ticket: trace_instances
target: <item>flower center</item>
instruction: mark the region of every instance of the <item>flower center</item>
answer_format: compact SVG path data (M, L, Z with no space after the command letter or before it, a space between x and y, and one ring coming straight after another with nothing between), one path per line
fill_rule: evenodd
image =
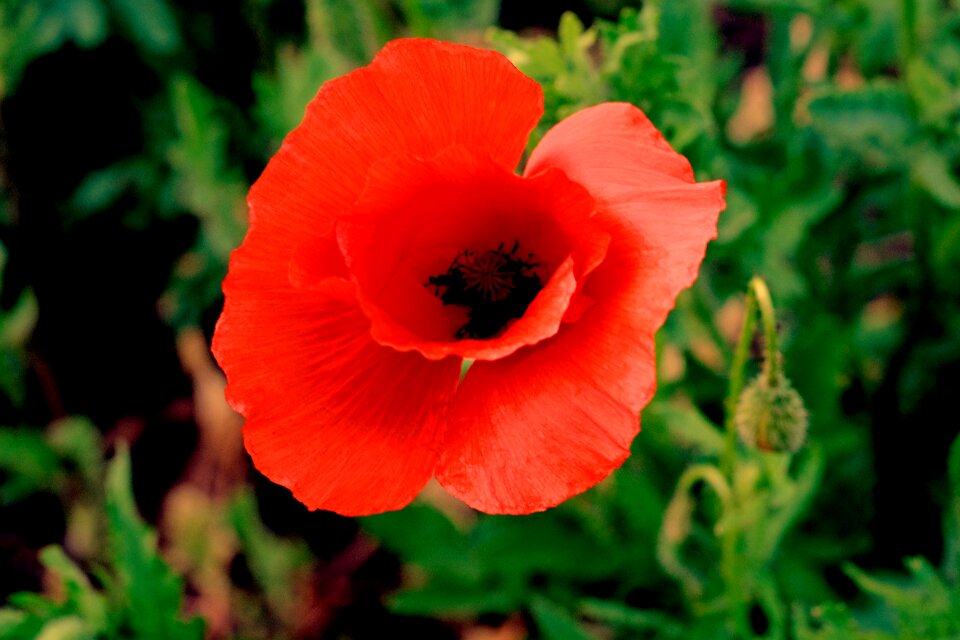
M434 293L444 305L462 306L468 308L468 322L458 329L455 334L456 339L485 339L495 336L512 320L521 317L543 287L540 277L534 270L540 265L534 262L532 252L525 257L517 256L520 241L516 241L511 250L506 251L502 242L496 249L479 252L465 249L456 255L446 272L430 277L425 285L435 287Z

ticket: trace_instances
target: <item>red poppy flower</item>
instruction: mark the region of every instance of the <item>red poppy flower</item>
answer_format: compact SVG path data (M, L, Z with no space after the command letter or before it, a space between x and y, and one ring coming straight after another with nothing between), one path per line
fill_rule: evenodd
M247 418L243 438L257 468L308 506L356 516L401 508L412 500L433 475L451 493L481 511L523 514L545 509L598 483L624 461L639 427L639 412L654 393L654 336L681 290L694 280L723 203L723 182L696 183L687 159L673 151L638 108L613 102L582 110L550 129L519 176L514 173L528 136L542 114L542 89L498 53L422 39L392 41L368 66L325 84L249 193L250 227L243 245L233 253L224 287L226 300L212 347L228 378L228 402ZM462 360L475 361L461 381Z

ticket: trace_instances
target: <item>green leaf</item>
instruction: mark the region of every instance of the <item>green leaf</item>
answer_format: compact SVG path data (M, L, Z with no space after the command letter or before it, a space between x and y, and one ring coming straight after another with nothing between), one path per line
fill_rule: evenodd
M246 230L245 201L247 182L228 161L228 128L220 111L224 105L192 76L180 75L171 84L171 106L179 135L167 147L167 157L174 173L174 189L178 202L197 217L206 233L206 242L214 254L225 263L233 249L238 246Z
M845 565L844 570L863 591L881 600L895 618L899 638L903 640L920 640L928 638L950 638L960 636L960 589L948 586L924 558L910 558L905 562L911 574L908 579L900 576L880 578L869 574L851 565Z
M948 478L950 486L950 496L944 516L944 557L942 563L945 579L956 585L960 584L960 435L954 441L950 449L948 460Z
M25 347L32 333L38 318L38 306L36 298L32 291L27 288L9 312L0 312L0 345L19 348Z
M254 496L249 492L241 492L230 505L229 516L252 574L262 589L270 606L276 611L287 614L295 602L293 590L298 576L308 570L310 565L310 554L304 542L296 539L286 540L274 535L261 521Z
M59 420L51 424L48 430L47 439L50 446L62 460L70 462L83 478L86 487L90 492L100 485L103 474L103 455L101 434L95 425L86 418L72 417Z
M509 614L521 606L523 602L521 595L517 590L483 585L466 585L458 582L450 583L440 580L435 580L423 588L404 590L392 595L388 602L391 611L401 615L467 617L474 617L481 613L492 613Z
M59 579L66 593L69 609L77 613L84 622L84 628L94 632L105 633L108 627L107 606L106 600L103 595L94 590L88 578L78 566L69 558L60 546L50 546L43 549L40 553L40 560L44 567Z
M562 16L556 40L547 37L525 38L505 30L491 29L486 36L492 45L503 53L523 72L541 84L544 91L545 114L528 141L528 150L532 150L547 130L562 118L582 108L602 101L606 94L603 78L598 73L591 54L591 49L598 37L596 28L585 29L575 14L568 12Z
M445 33L460 33L468 29L482 29L494 24L498 16L500 4L499 0L403 0L401 5L408 23L414 35L425 37L441 35Z
M956 173L948 159L941 151L931 147L923 147L914 154L911 163L911 173L915 182L944 207L955 210L960 212L960 180L956 178Z
M115 204L121 197L130 192L138 193L145 191L147 186L153 183L157 178L151 163L139 158L134 160L122 161L97 171L90 172L83 180L71 198L71 208L75 210L79 219L102 211Z
M361 518L360 523L366 531L381 541L384 546L407 561L421 565L433 571L438 570L448 572L453 570L465 577L470 576L474 579L479 578L479 568L463 533L459 531L449 519L436 509L426 505L415 504L399 511ZM415 530L418 535L409 535Z
M32 334L38 318L38 304L32 289L25 289L11 309L5 312L0 308L0 390L9 397L14 406L21 406L24 400L25 388L25 374L27 367L25 347ZM0 245L0 278L5 264L5 253L2 245Z
M78 45L85 48L93 47L100 43L107 34L106 14L101 0L55 0L42 4L35 26L33 46L37 52L46 52L56 48L65 40L73 40Z
M811 101L808 108L815 127L831 145L847 150L855 154L870 167L882 169L904 162L907 149L913 138L914 124L907 95L900 86L887 82L878 81L853 91L827 90Z
M658 632L658 638L683 638L685 633L684 625L661 611L639 609L617 602L595 599L584 599L580 605L580 610L583 615L619 629L642 632Z
M51 10L55 5L59 10L63 18L63 24L64 36L70 38L80 46L86 48L95 46L101 42L106 34L107 28L105 12L101 0L62 0L51 5Z
M5 640L18 640L21 638L31 638L36 634L33 631L29 636L24 633L24 626L29 622L27 614L22 611L8 607L0 608L0 639Z
M68 41L72 41L82 48L91 48L100 44L107 35L107 18L102 0L37 0L22 2L0 2L0 98L13 91L27 65L33 60L58 48Z
M110 0L119 20L135 42L148 54L169 55L175 52L181 45L181 37L177 21L167 0Z
M29 429L0 428L0 469L6 473L7 479L0 487L0 504L9 504L37 491L44 490L55 490L62 480L58 457L45 440L41 431Z
M950 82L932 66L922 59L914 58L908 64L906 68L906 84L910 95L917 107L921 120L928 124L936 126L946 124L947 118L960 107L960 90L951 86Z
M355 64L368 62L381 47L383 43L391 37L389 20L384 3L377 0L307 0L306 5L306 17L309 30L311 46L305 53L310 55L315 53L332 61L338 58L347 58ZM406 12L410 3L404 3L403 7ZM417 35L430 35L425 32ZM312 88L316 91L317 85Z
M182 583L159 555L155 535L142 521L137 512L130 483L130 459L125 446L120 446L114 458L108 466L106 478L106 503L110 559L116 571L115 595L125 606L126 622L139 640L177 640L202 639L204 626L201 618L184 621L180 619L182 596Z
M350 66L345 59L316 48L300 50L284 46L277 53L277 61L270 74L258 74L254 76L253 85L257 98L255 115L268 136L271 146L278 148L284 137L302 121L307 103L316 95L319 87L326 81L349 70Z
M719 429L694 407L667 402L653 402L643 413L644 423L655 429L662 429L669 439L669 444L706 455L719 455L724 445L724 438Z
M91 632L91 630L84 619L78 616L68 616L55 619L47 622L36 636L36 640L91 640L94 636Z
M590 634L569 614L557 605L544 598L536 598L531 605L531 613L544 640L595 640L595 636Z
M471 537L472 546L479 555L483 567L508 580L521 580L540 573L554 576L587 580L601 578L616 570L621 563L617 547L592 539L560 512L553 511L519 517L499 516L483 518L475 528ZM591 562L583 562L583 558L591 558Z

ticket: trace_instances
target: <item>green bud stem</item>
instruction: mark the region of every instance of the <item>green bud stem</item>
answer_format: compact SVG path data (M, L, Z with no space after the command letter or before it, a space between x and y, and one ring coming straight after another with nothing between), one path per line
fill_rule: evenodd
M754 276L749 283L743 324L731 365L729 386L726 401L725 444L720 463L721 470L729 485L733 486L737 455L738 437L735 419L737 406L744 389L746 368L756 327L756 318L758 310L762 321L765 341L765 372L771 382L779 375L781 367L778 349L775 312L769 290L762 278ZM739 533L736 527L730 526L721 531L721 571L727 584L727 595L732 612L737 635L743 637L749 637L748 596L744 589L744 569L739 550ZM725 506L729 510L737 510L736 495L731 495Z
M750 292L754 297L758 306L763 326L765 347L765 372L771 384L775 382L781 374L781 361L779 352L777 326L775 312L769 291L764 281L760 278L755 276L750 283Z
M732 478L735 461L737 432L734 420L737 406L744 389L746 365L750 355L750 348L756 328L756 317L758 310L763 324L765 348L765 373L770 383L775 382L781 373L781 361L779 355L776 316L769 290L764 280L758 276L754 276L749 283L743 325L731 365L729 386L725 404L726 412L726 445L721 465L722 470L727 478Z

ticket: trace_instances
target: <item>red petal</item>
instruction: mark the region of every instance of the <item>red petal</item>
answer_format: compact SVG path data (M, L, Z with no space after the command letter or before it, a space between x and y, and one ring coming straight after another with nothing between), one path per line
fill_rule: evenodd
M432 360L453 355L474 359L496 359L556 334L579 283L603 258L609 238L590 220L596 204L580 186L570 182L560 171L546 171L531 179L521 178L490 160L455 146L432 161L392 157L375 165L355 211L337 222L337 233L343 254L359 287L361 305L373 321L372 334L377 341L403 351L416 350ZM522 317L516 320L498 337L482 340L453 338L458 328L466 322L466 312L460 307L444 306L426 283L429 277L445 272L460 250L481 251L517 242L522 255L530 251L543 270L544 287Z
M595 219L606 226L612 240L605 260L588 278L582 294L594 304L578 307L554 338L499 361L475 363L458 389L437 477L450 492L476 508L496 513L526 513L550 507L594 485L618 467L628 455L630 442L639 430L639 411L652 397L655 387L654 336L679 291L694 280L708 241L715 236L717 215L723 207L723 182L695 184L687 161L672 150L639 110L624 104L605 104L575 114L547 133L528 163L526 176L559 168L598 199L603 209Z
M324 84L307 108L303 123L289 135L249 194L252 227L269 223L274 242L295 243L313 235L326 234L338 212L352 204L363 186L369 168L376 160L399 153L428 158L455 144L488 154L498 163L512 170L519 160L529 134L542 114L542 90L537 83L519 72L503 55L492 51L422 39L395 40L384 47L370 65Z
M445 407L456 387L460 364L455 358L433 363L415 354L403 354L376 344L369 338L369 321L351 299L353 284L333 278L308 292L269 293L230 298L218 327L213 350L228 376L228 401L247 418L243 439L256 467L270 479L285 486L309 508L327 509L346 515L361 515L402 508L414 498L433 474L442 437ZM232 272L228 293L243 284Z
M445 448L437 473L438 480L451 493L476 509L492 513L527 513L543 510L591 487L619 467L629 454L630 442L639 430L638 411L655 392L653 329L654 316L639 288L645 284L635 253L629 243L617 242L611 227L612 242L605 260L588 279L585 293L595 301L576 322L564 323L556 337L501 360L474 363L458 389L451 412Z
M547 169L560 169L604 204L606 212L618 218L643 240L650 267L661 274L656 283L663 289L649 294L658 299L663 319L673 306L675 296L695 279L708 241L716 236L716 223L719 212L725 207L723 181L695 184L689 161L674 151L639 109L626 103L607 103L580 111L564 120L548 132L531 156L524 174L533 175Z

